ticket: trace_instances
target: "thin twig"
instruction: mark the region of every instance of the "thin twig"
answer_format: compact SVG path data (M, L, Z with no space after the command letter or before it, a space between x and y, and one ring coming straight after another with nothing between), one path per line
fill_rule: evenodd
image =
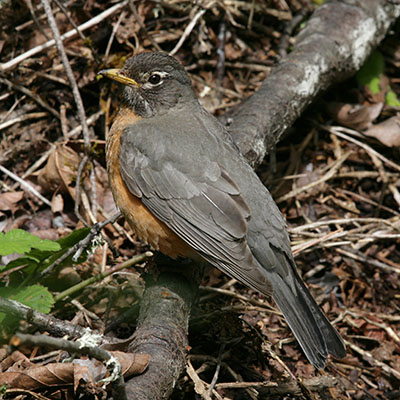
M211 398L211 393L213 392L215 385L217 382L221 366L221 364L223 352L225 348L225 343L222 343L221 347L220 348L219 353L215 370L214 375L207 391L207 395Z
M135 17L141 28L145 33L145 34L151 43L154 48L158 51L162 51L161 47L157 44L148 32L144 23L139 15L136 7L133 0L129 0L129 5L131 10Z
M98 112L90 116L86 121L87 125L90 126L94 124L100 116L104 114L103 111L98 111ZM67 138L69 139L81 133L82 131L82 125L79 125L67 133Z
M373 357L373 355L369 352L350 342L345 340L346 345L350 347L353 350L358 353L365 359L365 358L369 360L370 364L373 366L377 366L386 374L390 376L392 376L392 375L398 379L400 379L400 372L384 363L380 361Z
M32 113L28 113L9 120L1 124L0 125L0 130L5 129L17 123L32 119L38 119L46 117L48 114L44 112L34 112Z
M83 171L88 161L88 155L85 155L80 162L78 167L77 174L75 192L75 199L74 212L77 217L85 226L89 226L88 222L81 216L79 209L80 202L81 196L81 180Z
M0 166L0 171L1 171L17 182L24 188L30 192L35 196L41 201L50 207L51 207L51 202L44 197L31 185L27 182L16 175L1 165Z
M76 31L76 32L80 37L83 42L84 40L85 42L86 38L83 33L76 24L74 20L71 17L67 10L61 2L62 1L56 0L54 0L55 2L67 18Z
M400 171L400 165L397 164L388 159L376 151L366 144L359 141L343 133L341 127L338 127L320 126L324 129L334 134L355 144L362 148L369 153L372 154L389 166L394 169L398 171ZM348 132L352 130L346 129L347 133Z
M305 230L314 229L323 226L331 225L335 224L336 225L360 223L382 223L394 229L393 223L388 220L376 218L340 218L338 219L322 220L307 224L306 224L289 229L290 233L299 233Z
M54 268L67 258L72 254L77 252L81 248L85 249L92 241L94 237L98 235L101 230L109 223L114 223L121 215L120 211L110 218L100 223L94 224L87 236L79 242L72 247L67 250L63 255L46 268L40 273L40 277L44 277L52 272Z
M170 51L169 55L174 56L177 52L181 47L194 28L197 23L198 19L202 17L202 15L207 11L204 9L198 11L194 17L186 27L183 33L178 42L172 51Z
M82 128L83 135L85 146L85 151L88 152L90 145L89 129L86 122L86 117L82 99L71 67L66 53L63 44L61 36L50 5L49 0L41 0L42 3L47 16L48 21L53 33L55 42L58 50L60 54L64 68L71 86L75 102L77 107L78 115Z
M29 346L41 346L50 347L58 349L62 349L72 354L88 355L91 357L104 362L107 368L113 376L113 380L118 387L119 399L123 400L127 399L124 387L124 381L122 373L122 368L120 362L112 354L98 346L94 339L96 339L100 343L101 336L98 334L92 334L88 328L87 333L75 342L63 339L55 338L43 334L39 335L33 335L17 333L12 340L12 344L15 346L19 346L22 344Z
M60 116L58 112L53 108L46 103L41 97L34 93L30 90L24 87L5 78L0 77L0 83L6 84L6 85L11 87L23 93L34 100L35 101L42 107L48 111L54 116L58 119L60 119Z
M127 13L125 10L123 11L122 11L116 23L114 24L113 29L108 42L104 56L104 60L108 58L111 47L112 44L116 33L122 21L125 17Z
M5 71L17 65L28 58L32 57L37 54L46 49L53 46L55 44L55 40L53 39L28 51L5 63L0 63L0 71ZM99 24L102 21L122 8L127 4L128 0L125 0L121 2L116 4L78 27L81 32ZM64 40L71 38L77 35L76 29L72 29L61 36L61 39Z
M78 292L82 291L82 289L96 282L103 280L108 277L122 270L145 261L154 255L152 252L147 251L147 252L136 256L112 268L105 272L102 272L94 276L71 287L60 293L54 298L56 302L61 300Z
M276 203L279 203L296 196L301 193L310 189L333 178L343 163L348 158L352 151L349 151L342 156L339 160L335 161L328 172L323 176L317 180L301 187L300 188L296 188L291 191L285 195L282 196L276 199Z
M353 250L349 248L336 248L336 251L341 254L345 256L353 259L360 262L371 265L371 266L379 268L385 271L386 272L391 273L396 272L394 273L400 274L400 268L395 268L384 263L374 259L369 256L365 256L359 252Z

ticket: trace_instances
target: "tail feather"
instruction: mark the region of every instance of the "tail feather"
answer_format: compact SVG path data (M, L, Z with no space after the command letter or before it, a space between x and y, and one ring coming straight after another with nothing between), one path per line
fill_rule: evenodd
M317 368L325 368L328 353L338 358L344 358L346 353L344 343L340 335L328 320L311 295L298 274L295 267L291 266L293 271L292 282L290 283L287 278L283 278L276 272L267 272L268 279L272 285L273 289L273 298L282 312L288 324L310 362Z

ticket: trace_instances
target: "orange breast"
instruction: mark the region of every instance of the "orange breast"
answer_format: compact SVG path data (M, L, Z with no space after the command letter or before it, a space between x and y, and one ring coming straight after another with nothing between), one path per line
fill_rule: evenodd
M109 179L115 202L127 220L131 228L140 239L149 244L156 250L158 250L172 258L183 257L196 258L196 252L172 231L162 222L157 219L143 204L140 199L133 195L129 190L124 182L120 172L119 160L120 146L120 138L124 128L129 125L134 124L140 117L136 116L133 112L125 108L120 110L114 122L107 138L106 154L107 158L107 168Z

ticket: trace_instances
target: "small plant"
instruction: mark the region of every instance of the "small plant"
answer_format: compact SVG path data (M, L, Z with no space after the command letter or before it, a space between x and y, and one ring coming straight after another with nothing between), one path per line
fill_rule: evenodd
M16 253L21 255L4 266L0 266L0 271L2 278L0 282L0 297L6 298L17 301L43 313L49 313L54 304L54 298L47 286L55 275L56 271L65 266L73 263L71 254L61 262L57 262L69 249L89 234L90 228L84 228L73 232L68 236L55 241L40 238L20 229L12 230L6 233L0 233L0 257ZM5 334L4 330L9 333L14 331L18 325L16 318L10 315L0 312L0 335ZM87 259L84 252L75 263L81 263ZM55 269L48 269L51 265L56 265ZM50 270L48 274L42 274L45 270Z

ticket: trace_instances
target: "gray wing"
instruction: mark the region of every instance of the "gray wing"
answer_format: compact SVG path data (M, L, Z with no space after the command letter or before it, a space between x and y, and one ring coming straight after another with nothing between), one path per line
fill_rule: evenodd
M247 244L247 221L250 216L250 210L238 187L225 170L215 161L203 159L207 156L202 154L201 168L190 162L182 152L174 155L173 150L165 152L161 142L153 143L148 140L139 141L133 127L127 127L121 136L120 157L120 168L122 177L129 190L142 201L145 206L158 218L209 262L229 275L267 295L271 294L271 288L265 276L259 269Z

